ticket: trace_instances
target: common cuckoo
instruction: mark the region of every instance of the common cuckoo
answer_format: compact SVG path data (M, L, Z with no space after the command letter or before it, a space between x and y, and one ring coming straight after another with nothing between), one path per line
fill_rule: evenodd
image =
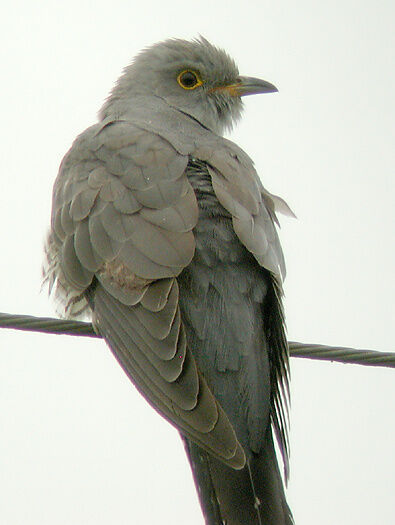
M191 41L170 39L142 51L122 74L99 113L98 122L79 135L62 161L54 187L51 226L47 240L44 274L65 316L75 318L89 311L93 323L136 388L157 411L180 431L189 459L206 523L236 525L289 525L293 523L275 453L273 434L277 439L287 477L288 467L287 415L289 365L281 296L285 265L276 229L276 212L291 213L284 201L265 190L247 153L221 135L241 117L243 96L278 91L272 84L257 78L240 76L234 61L223 51L202 38Z

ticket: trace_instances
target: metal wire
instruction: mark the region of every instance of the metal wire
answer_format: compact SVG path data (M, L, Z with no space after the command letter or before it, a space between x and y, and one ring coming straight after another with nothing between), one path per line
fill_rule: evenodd
M374 351L370 350L361 350L344 347L337 347L314 344L307 344L293 341L289 341L290 355L295 357L355 364L370 366L390 367L395 369L395 353ZM0 313L0 328L4 328L44 333L66 335L93 337L101 337L95 333L91 323L65 320L53 318L43 318L25 315L13 315L4 313Z
M320 360L331 361L369 366L373 366L390 367L395 368L395 352L385 352L357 349L345 347L336 347L323 345L302 343L289 341L290 355L293 357L307 358Z
M25 315L13 315L4 313L0 313L0 328L6 328L27 331L65 335L75 335L91 337L101 337L94 332L91 322L89 323L52 318L44 318Z

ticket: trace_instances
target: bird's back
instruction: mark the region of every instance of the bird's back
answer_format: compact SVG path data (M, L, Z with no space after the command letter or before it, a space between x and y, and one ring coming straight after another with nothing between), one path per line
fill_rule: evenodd
M231 216L219 203L212 188L210 177L204 163L195 160L188 165L188 178L194 188L199 206L199 219L194 231L196 246L195 255L191 263L178 278L180 287L180 306L190 348L211 389L225 410L247 454L251 451L259 452L263 442L265 431L269 423L270 399L270 371L263 324L263 305L270 282L267 271L261 268L253 257L240 242L233 229Z
M181 310L189 346L212 391L226 412L247 457L247 466L241 470L234 470L213 458L189 440L184 438L187 454L191 465L203 512L207 525L263 525L292 525L293 519L285 499L281 478L275 452L270 421L271 402L274 393L265 328L271 330L264 318L267 301L279 300L273 292L273 281L268 271L259 266L255 259L239 240L233 228L231 215L218 202L206 164L193 158L187 167L188 178L195 192L199 207L199 219L194 230L196 249L192 262L179 276Z

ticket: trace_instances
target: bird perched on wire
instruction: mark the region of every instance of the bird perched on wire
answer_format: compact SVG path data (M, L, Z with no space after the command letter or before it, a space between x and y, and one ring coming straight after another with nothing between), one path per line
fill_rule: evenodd
M272 84L257 78L240 76L234 61L223 51L202 38L191 41L170 39L142 51L122 74L100 112L98 122L80 134L63 160L54 186L51 226L46 245L45 277L67 317L76 317L90 310L93 323L137 389L156 410L181 432L207 524L248 525L288 525L294 522L285 497L271 430L276 434L287 476L288 466L287 416L288 404L288 352L281 301L284 261L276 230L276 211L291 213L284 201L265 190L248 155L221 134L241 117L243 96L278 91Z

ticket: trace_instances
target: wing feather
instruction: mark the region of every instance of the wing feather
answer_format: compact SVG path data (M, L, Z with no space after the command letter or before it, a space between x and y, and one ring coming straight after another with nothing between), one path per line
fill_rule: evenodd
M181 154L166 140L154 133L142 130L125 121L102 123L92 127L79 137L62 163L54 190L51 246L57 245L55 268L61 291L69 293L67 303L84 293L93 313L93 322L134 384L160 413L198 444L234 468L241 468L245 461L244 454L228 419L197 368L195 360L188 347L178 304L179 294L176 277L193 258L195 246L192 230L198 220L198 209L195 195L185 174L189 156Z
M179 406L169 396L169 390L164 391L160 388L155 380L137 360L135 354L130 351L130 346L133 342L133 326L129 325L131 318L129 312L123 304L118 302L114 304L114 298L106 293L103 288L94 294L96 305L103 314L101 318L96 320L104 337L108 342L111 349L116 349L115 356L127 374L139 390L156 410L172 423L177 425L180 430L203 448L234 468L242 468L245 463L245 456L225 413L210 392L203 377L198 373L198 392L197 401L193 409L187 410Z

